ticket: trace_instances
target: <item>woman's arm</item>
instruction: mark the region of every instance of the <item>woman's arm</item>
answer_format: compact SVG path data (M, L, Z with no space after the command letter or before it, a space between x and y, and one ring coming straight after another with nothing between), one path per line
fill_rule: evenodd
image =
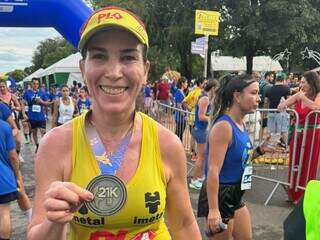
M60 101L59 99L55 101L54 102L53 108L52 121L52 128L56 127L57 125L58 117L59 105Z
M19 132L19 130L14 119L12 115L11 115L7 118L6 122L11 126L13 136L16 137Z
M209 208L209 213L207 219L208 227L213 231L218 231L221 218L219 207L218 199L219 183L219 174L224 161L227 150L232 140L232 129L229 123L222 121L215 125L211 130L209 136L209 158L208 167L207 188L207 192Z
M21 111L21 105L19 101L15 95L12 95L12 100L14 104L14 108L13 106L12 110L17 111Z
M299 94L299 98L302 102L304 105L313 110L315 110L320 109L320 93L317 94L315 99L314 101L308 98L305 94L301 93L297 93Z
M200 121L204 121L208 122L210 119L209 120L209 116L206 115L207 109L209 105L209 98L206 96L205 96L201 98L198 103L199 107L199 119Z
M178 137L162 126L158 125L159 129L159 138L161 153L161 157L164 164L167 182L167 189L166 210L168 218L169 228L173 239L178 240L192 239L193 240L201 240L201 234L197 222L192 210L187 184L187 164L185 152L181 142ZM176 207L178 203L180 207Z
M279 104L278 106L278 110L281 111L285 111L287 107L289 107L293 105L298 101L300 97L298 96L302 93L299 92L291 96L284 101Z
M82 202L93 198L92 194L70 182L64 182L69 180L71 172L71 149L72 127L71 123L67 123L60 128L55 128L46 134L41 141L35 161L35 173L36 185L32 220L28 228L27 240L41 240L45 239L50 240L62 240L66 239L66 225L72 220L74 211Z

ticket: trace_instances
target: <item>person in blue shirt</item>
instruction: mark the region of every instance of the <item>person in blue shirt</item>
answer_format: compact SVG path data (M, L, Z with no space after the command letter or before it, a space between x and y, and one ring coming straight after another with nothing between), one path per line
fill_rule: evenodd
M221 86L217 89L214 101L213 117L214 121L208 137L208 143L205 155L206 165L205 173L206 179L200 191L198 206L198 217L207 217L207 222L209 239L213 239L213 235L219 239L229 239L233 236L234 239L252 239L252 234L250 214L242 199L244 191L251 188L252 162L253 159L272 149L267 149L267 142L253 150L249 135L244 124L244 118L246 114L253 113L258 107L260 101L259 92L259 85L252 75L245 74L240 76L231 75L227 75L220 82ZM223 224L227 224L227 229L221 232ZM237 225L233 222L242 223Z
M151 86L149 80L146 85L145 84L143 92L144 96L144 112L147 114L149 114L151 110L153 100L152 99L152 91Z
M12 132L12 136L14 137L15 143L15 149L17 153L19 162L19 152L17 147L20 142L16 139L19 138L19 131L17 126L12 115L12 111L9 108L5 103L0 102L0 120L1 120L8 123L10 127ZM21 184L18 199L18 203L20 208L28 218L29 221L31 218L32 211L32 207L31 202L27 194L23 185L24 184ZM21 183L23 182L22 177L22 175L20 175L21 179Z
M207 136L209 131L208 127L210 119L210 115L212 108L212 100L215 95L215 91L218 86L218 81L212 79L206 83L205 83L203 91L199 97L195 107L195 117L194 126L191 131L191 136L196 140L197 157L198 157L195 163L193 174L192 178L189 184L189 187L197 190L201 189L203 180L204 180L203 176L204 172L204 166L205 148L207 140Z
M188 86L188 82L186 78L184 77L182 77L178 80L177 85L177 90L174 96L174 98L175 108L180 109L175 111L175 116L176 128L175 132L178 137L179 137L182 142L183 139L183 135L186 125L186 114L183 112L185 109L182 104L183 101L185 97L184 91Z
M0 120L0 178L0 235L0 239L9 239L11 234L10 206L10 203L18 198L18 188L20 177L18 156L15 149L15 141L13 137L11 128L9 124L2 120Z
M84 86L80 89L79 98L77 102L78 109L80 113L81 114L86 111L90 109L91 107L91 102L89 98L88 97L88 91L86 86Z
M8 105L0 101L0 119L7 122L10 126L11 127L13 136L16 137L18 135L19 131L14 119L12 115L12 112L8 106Z
M31 83L31 89L27 90L24 94L23 98L28 106L28 110L27 115L31 126L34 142L36 146L36 153L39 145L37 133L38 135L38 129L39 129L42 136L46 133L46 126L45 107L50 105L51 104L48 100L48 98L47 94L41 91L39 91L39 78L32 78Z

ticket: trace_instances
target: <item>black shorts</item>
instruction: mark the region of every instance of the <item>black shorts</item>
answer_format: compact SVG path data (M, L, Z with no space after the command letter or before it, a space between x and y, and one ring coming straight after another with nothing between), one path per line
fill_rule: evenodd
M222 219L228 220L234 218L235 211L245 206L244 202L242 201L242 197L245 191L241 189L241 184L236 184L230 185L220 184L219 187L218 197L219 207L220 214ZM208 203L206 185L206 181L204 181L200 192L198 203L198 208L197 217L207 217L209 212L209 207Z
M268 119L266 116L264 119L263 117L262 124L262 128L268 127L267 126Z
M7 193L9 194L0 195L0 204L6 204L12 201L14 201L18 199L18 193L19 195L18 191L14 191L16 192Z
M31 129L42 128L42 129L46 129L46 122L45 120L41 121L39 121L29 120L31 127Z

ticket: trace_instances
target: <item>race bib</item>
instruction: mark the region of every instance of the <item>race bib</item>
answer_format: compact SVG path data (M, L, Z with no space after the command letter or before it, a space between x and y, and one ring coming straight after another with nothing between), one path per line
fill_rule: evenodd
M252 184L252 180L253 166L251 165L247 165L244 170L244 172L242 176L241 186L241 190L247 190L251 189Z
M29 108L28 106L25 106L24 110L26 111L24 112L28 112Z
M32 105L32 112L41 112L41 106L39 105Z

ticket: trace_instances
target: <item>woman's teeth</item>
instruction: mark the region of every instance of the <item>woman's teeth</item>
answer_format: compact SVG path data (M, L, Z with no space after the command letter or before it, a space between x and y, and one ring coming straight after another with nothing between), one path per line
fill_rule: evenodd
M119 88L113 88L101 86L100 87L103 91L105 93L109 95L119 95L123 93L124 93L127 88L123 87Z

